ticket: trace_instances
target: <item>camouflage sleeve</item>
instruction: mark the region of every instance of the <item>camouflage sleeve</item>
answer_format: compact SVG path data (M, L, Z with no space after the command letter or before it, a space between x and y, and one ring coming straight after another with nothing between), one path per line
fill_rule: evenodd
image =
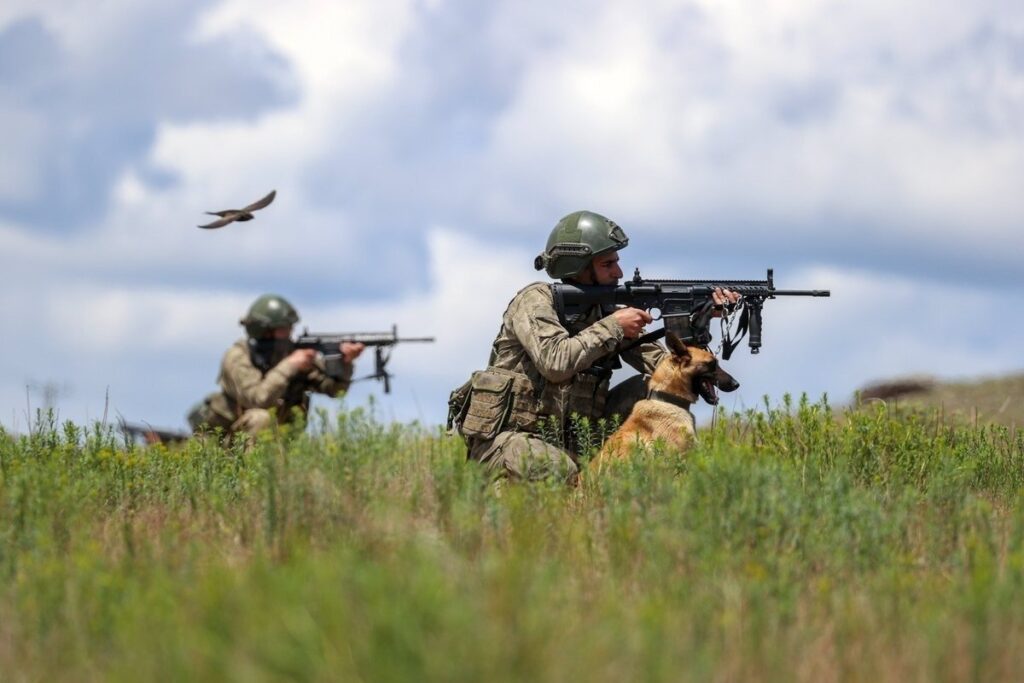
M353 364L342 362L340 376L327 374L325 364L322 358L317 358L314 364L314 369L309 372L307 377L311 391L334 397L348 390L353 372Z
M623 338L623 329L612 316L604 317L572 337L560 321L554 306L550 289L546 287L535 287L523 291L510 308L508 324L541 374L549 382L560 383L570 380L575 374L592 366L596 361L612 352Z
M284 396L289 386L300 373L293 365L284 359L264 375L252 363L247 351L242 347L234 346L226 353L222 363L220 382L225 393L234 398L242 409L275 407L277 401Z
M623 352L621 356L624 361L643 374L653 374L655 368L667 352L665 348L659 344L651 342L643 344Z

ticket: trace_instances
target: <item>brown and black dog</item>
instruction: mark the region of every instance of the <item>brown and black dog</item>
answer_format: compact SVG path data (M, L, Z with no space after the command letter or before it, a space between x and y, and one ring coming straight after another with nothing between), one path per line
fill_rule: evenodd
M688 408L700 398L713 405L718 403L718 388L728 393L738 388L739 384L733 377L719 366L716 356L704 348L685 345L675 334L667 333L666 340L669 353L660 361L649 382L647 399L638 401L625 421L609 438L589 466L599 469L613 461L628 458L636 445L650 445L661 438L667 445L684 452L692 446L695 439L694 419Z

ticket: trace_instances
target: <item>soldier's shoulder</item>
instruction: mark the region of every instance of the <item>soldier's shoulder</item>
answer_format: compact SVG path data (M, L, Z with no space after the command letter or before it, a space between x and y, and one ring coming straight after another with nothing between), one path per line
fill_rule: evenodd
M238 340L228 348L224 355L223 360L225 364L236 362L240 360L249 360L249 351L246 339L243 338Z
M554 308L554 302L549 283L541 282L534 282L519 290L510 302L506 310L506 317L510 316L515 317L522 315L533 317L539 312L543 312Z
M550 283L540 281L534 282L524 287L517 292L512 301L515 302L534 302L551 304L553 300Z

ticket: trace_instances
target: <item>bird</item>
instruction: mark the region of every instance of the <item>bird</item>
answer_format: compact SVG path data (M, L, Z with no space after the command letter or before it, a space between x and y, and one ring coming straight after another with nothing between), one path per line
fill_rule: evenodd
M211 212L206 212L206 214L220 216L218 220L205 225L200 225L196 227L204 229L213 229L220 228L233 222L238 221L242 222L254 219L252 212L266 207L273 201L276 195L276 190L272 190L271 192L261 199L249 205L242 209L234 209Z

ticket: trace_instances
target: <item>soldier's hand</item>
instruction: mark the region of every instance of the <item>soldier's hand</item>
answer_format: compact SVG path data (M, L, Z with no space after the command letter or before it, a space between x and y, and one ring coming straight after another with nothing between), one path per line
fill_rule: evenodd
M640 309L627 307L615 311L612 315L623 329L625 338L631 339L639 337L642 334L644 325L653 321L652 315Z
M346 363L350 364L362 353L365 348L365 344L356 342L343 342L339 345L339 349Z
M297 349L289 354L286 360L294 366L301 372L309 372L314 366L314 362L318 352L314 349Z
M737 303L740 299L740 295L734 291L720 288L715 288L712 293L712 299L715 306L713 317L721 317L721 310L723 306L727 305L731 306Z

